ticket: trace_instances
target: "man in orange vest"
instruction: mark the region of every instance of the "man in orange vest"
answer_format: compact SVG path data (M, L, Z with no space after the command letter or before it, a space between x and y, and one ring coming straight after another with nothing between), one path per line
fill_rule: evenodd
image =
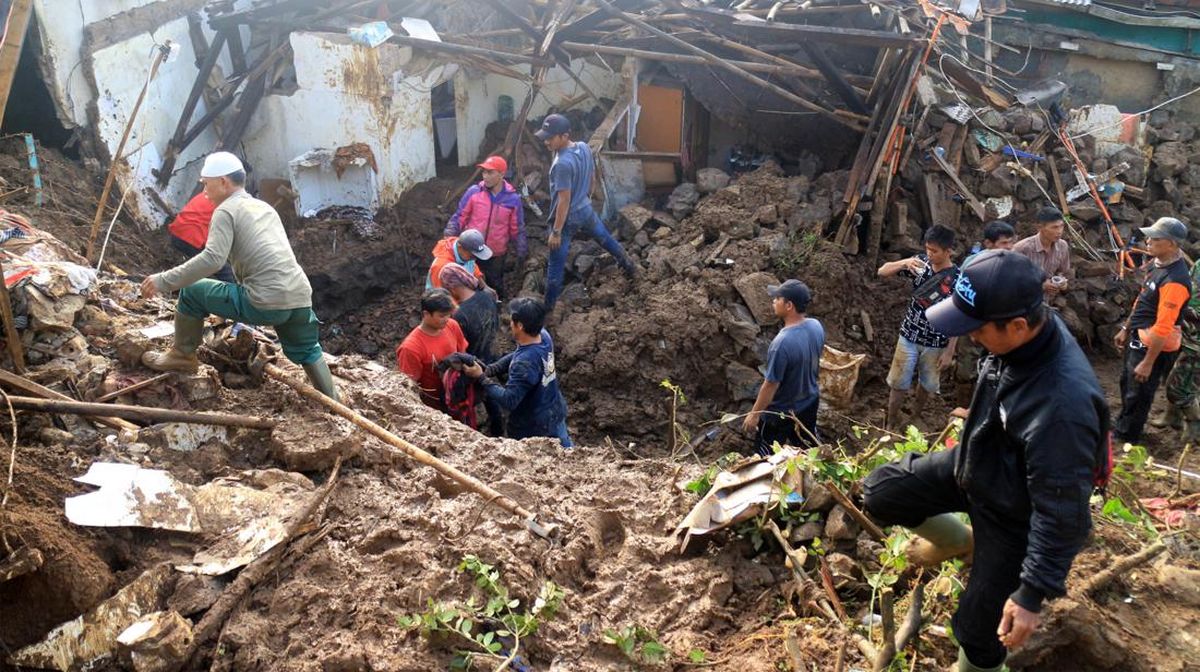
M202 191L191 199L168 225L171 245L189 260L202 252L206 245L212 217L217 206ZM223 282L236 283L236 277L227 261L212 277Z

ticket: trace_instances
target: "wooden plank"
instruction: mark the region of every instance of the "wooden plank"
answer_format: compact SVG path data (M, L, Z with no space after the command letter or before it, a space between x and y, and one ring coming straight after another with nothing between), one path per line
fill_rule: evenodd
M1069 206L1063 186L1060 174L1056 166L1055 160L1052 155L1047 155L1046 158L1047 165L1059 202L1060 211L1065 215L1069 213ZM1126 190L1129 190L1127 185Z
M4 269L2 259L4 255L0 254L0 317L3 321L7 347L13 360L14 369L19 373L24 373L25 363L23 348L20 338L15 326L10 294L4 276Z
M32 11L32 0L13 0L7 18L4 41L0 49L0 122L4 118L19 60Z
M775 22L734 21L731 25L746 34L755 33L771 33L775 35L792 39L798 42L809 41L828 42L864 46L881 47L914 48L924 41L914 37L907 37L894 32L816 25L783 23Z
M184 141L191 119L208 82L209 76L215 66L227 39L229 31L222 31L217 33L213 41L209 46L204 59L198 67L198 72L180 115L175 131L165 150L157 181L160 188L167 186L173 171L178 155L187 145Z
M26 394L43 398L70 401L75 401L63 394L21 376L0 369L0 383L9 389L21 391ZM139 426L125 420L111 417L96 417L90 419L95 422L119 430L127 429L135 431L141 428Z
M151 423L166 422L177 422L269 430L276 426L276 421L268 418L218 413L178 410L130 405L81 402L71 400L47 399L33 397L11 396L7 399L15 409L52 413L61 413L85 416L111 416Z
M594 154L598 154L603 150L603 146L628 110L633 98L636 63L633 59L628 59L622 69L622 87L617 100L611 108L605 118L593 133L588 142L590 148Z
M984 206L966 186L962 181L953 166L935 150L931 155L940 168L942 169L955 185L962 195L966 198L969 205L976 216L982 221L986 221L986 210Z
M389 42L422 50L461 55L483 56L490 58L499 58L514 62L527 63L537 65L551 65L554 61L541 57L528 55L491 48L486 48L454 43L426 40L397 34L389 38ZM393 26L393 30L399 30L399 25Z
M838 97L842 99L851 110L865 115L870 109L853 88L843 77L836 66L821 47L813 42L806 41L799 44L814 62Z
M680 63L698 65L710 65L709 61L703 57L685 54L678 54L621 46L587 44L575 42L563 42L560 46L569 52L584 55L595 53L641 58L647 61ZM799 65L789 65L732 60L730 62L748 71L805 78L821 78L820 73Z

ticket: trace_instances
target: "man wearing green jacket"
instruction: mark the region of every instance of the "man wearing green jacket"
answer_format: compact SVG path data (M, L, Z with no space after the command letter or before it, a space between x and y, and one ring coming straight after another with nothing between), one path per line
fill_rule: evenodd
M205 193L216 205L205 250L182 265L145 278L140 289L147 299L159 293L179 291L175 320L175 339L172 349L144 353L142 363L155 371L195 372L198 367L197 355L205 319L210 313L249 324L275 326L285 357L303 367L315 388L336 401L337 393L319 342L318 321L312 309L311 287L291 248L279 216L270 205L249 195L244 188L246 173L240 160L229 152L217 152L207 157L200 174ZM229 260L238 279L237 284L207 279Z

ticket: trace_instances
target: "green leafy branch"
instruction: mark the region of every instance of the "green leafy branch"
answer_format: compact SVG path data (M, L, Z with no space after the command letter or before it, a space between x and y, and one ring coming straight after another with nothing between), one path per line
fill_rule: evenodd
M636 664L659 665L665 664L670 659L670 651L659 641L656 633L652 630L637 624L629 624L619 630L606 629L603 634L603 641L614 646L630 661ZM688 655L694 661L694 651Z
M528 609L520 609L521 601L511 596L507 587L502 583L500 572L495 566L484 562L474 555L466 555L456 570L472 575L480 595L472 595L464 602L459 603L428 600L426 611L398 616L399 627L420 631L424 636L442 635L461 640L468 649L459 650L452 665L453 669L469 669L476 659L489 659L500 662L497 671L505 668L517 655L521 639L533 635L543 621L552 619L560 608L565 594L562 588L549 581L543 583L536 598ZM506 638L511 638L513 642L509 655L503 655Z

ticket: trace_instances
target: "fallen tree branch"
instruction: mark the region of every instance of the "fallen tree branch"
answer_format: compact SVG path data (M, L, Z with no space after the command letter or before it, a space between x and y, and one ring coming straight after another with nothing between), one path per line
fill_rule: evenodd
M882 629L882 646L879 650L873 662L873 672L882 672L889 667L897 652L895 641L894 598L893 590L889 587L882 590L880 596L881 623Z
M265 555L257 559L240 572L237 577L221 595L195 627L192 642L182 656L183 668L188 668L199 649L221 631L228 617L245 596L264 579L273 573L287 554L287 550L293 540L308 526L309 522L331 494L337 484L342 460L339 455L324 486L295 517L290 520L287 526L284 540Z
M881 528L867 517L849 498L838 486L831 481L821 483L836 501L841 506L877 541L883 541L887 536Z
M1136 553L1117 560L1111 567L1100 572L1087 581L1078 591L1083 594L1091 596L1105 587L1117 578L1132 569L1145 563L1154 558L1166 550L1165 544L1159 541Z

